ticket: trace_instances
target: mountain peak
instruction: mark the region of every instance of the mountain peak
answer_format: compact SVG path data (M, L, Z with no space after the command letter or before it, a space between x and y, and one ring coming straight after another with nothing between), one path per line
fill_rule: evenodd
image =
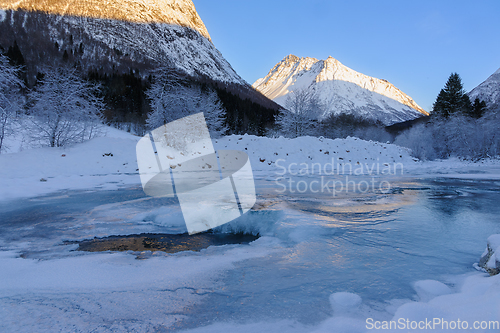
M50 1L28 0L0 0L0 9L7 10L21 10L31 12L41 12L54 15L83 17L103 19L109 19L139 23L163 23L183 26L191 28L197 31L203 36L210 40L210 36L203 22L197 13L194 5L191 0L111 0L99 2L92 0L58 0Z
M295 63L307 61L313 61L317 62L318 60L318 59L311 57L299 57L295 55L291 54L290 54L283 58L284 59L280 62L285 63Z
M284 106L288 94L298 89L311 89L317 92L327 107L326 116L330 113L353 112L364 114L368 117L380 120L387 124L408 120L424 115L429 115L413 99L385 80L374 78L355 71L345 66L339 61L331 56L324 60L307 57L299 58L293 55L289 55L273 67L267 76L256 81L252 86L269 98Z
M292 54L287 55L285 58L283 58L282 62L295 62L300 60L300 58Z

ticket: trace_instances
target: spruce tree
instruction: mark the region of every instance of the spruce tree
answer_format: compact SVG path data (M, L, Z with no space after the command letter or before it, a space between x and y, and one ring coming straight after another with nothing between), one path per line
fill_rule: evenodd
M472 107L470 100L463 87L460 76L456 73L452 73L448 79L444 88L440 92L433 106L433 114L439 116L446 118L455 113L461 113L470 114Z
M476 98L473 103L470 115L475 118L481 118L483 115L485 111L487 106L485 101L480 101L479 98Z

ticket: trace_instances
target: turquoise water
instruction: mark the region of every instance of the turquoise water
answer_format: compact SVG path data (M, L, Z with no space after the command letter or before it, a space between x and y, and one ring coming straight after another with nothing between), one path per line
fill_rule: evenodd
M391 188L387 193L376 190L339 193L335 196L325 193L280 191L273 179L262 178L257 181L258 203L252 211L237 221L219 228L215 232L244 232L273 237L281 241L280 250L264 257L237 262L234 268L224 273L219 284L199 303L181 313L187 316L177 327L182 328L203 326L218 321L257 321L271 319L291 319L312 325L332 316L328 298L333 292L348 291L360 295L365 303L376 307L390 299L410 299L414 297L412 282L424 279L446 280L447 276L472 272L484 249L488 235L500 232L500 183L487 180L466 180L439 178L427 179L400 178L391 180ZM5 250L24 244L22 252L25 257L49 259L73 254L76 248L63 244L67 240L79 240L112 235L122 235L143 233L185 233L177 200L146 198L139 186L115 191L72 191L36 198L0 203L0 249ZM299 178L309 183L318 179L312 176Z

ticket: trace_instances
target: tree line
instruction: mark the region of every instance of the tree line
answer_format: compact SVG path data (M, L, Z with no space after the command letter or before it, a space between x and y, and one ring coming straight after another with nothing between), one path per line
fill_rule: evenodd
M477 98L472 102L464 90L461 78L457 73L451 73L443 89L441 89L433 105L433 109L427 121L415 125L403 132L395 138L393 143L410 148L414 156L421 159L443 159L451 157L474 160L496 157L500 155L500 111L494 107L487 108L486 103Z
M381 141L385 142L392 137L385 129L385 125L381 122L377 120L371 119L347 112L339 113L327 113L326 108L315 91L308 89L298 89L289 93L285 101L285 109L280 112L275 118L275 125L267 133L268 136L282 136L292 138L308 135L311 136L320 136L333 139L337 138L356 137L363 139Z
M105 123L141 136L156 123L162 112L169 115L165 119L173 120L189 113L204 111L211 128L217 128L218 135L246 133L260 135L264 135L269 127L274 125L274 116L277 112L277 105L264 98L258 102L259 93L246 92L245 88L213 81L208 78L196 78L190 77L170 67L162 67L144 78L137 70L132 70L128 73L107 73L97 68L83 74L77 63L71 64L64 60L59 67L46 66L39 69L35 83L28 84L25 60L19 48L15 42L1 57L0 68L0 79L2 83L0 94L1 121L0 136L0 152L5 149L5 138L23 127L23 140L31 145L63 146L90 138L98 134L99 125ZM163 99L163 110L159 112L160 99ZM20 125L21 118L28 121Z
M98 93L99 86L90 83L79 76L74 69L65 67L57 68L48 68L39 74L37 85L32 89L27 89L25 83L21 78L21 68L10 64L7 57L0 55L0 151L5 149L5 139L16 131L24 134L23 139L33 144L54 147L59 147L90 139L98 134L104 108L104 103Z

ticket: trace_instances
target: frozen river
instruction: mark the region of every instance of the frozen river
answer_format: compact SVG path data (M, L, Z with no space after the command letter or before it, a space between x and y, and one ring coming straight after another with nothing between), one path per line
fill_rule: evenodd
M388 193L378 191L341 193L282 192L273 179L264 177L257 180L258 203L251 212L236 221L217 229L215 233L251 233L262 237L251 244L213 246L200 252L184 252L173 254L127 252L120 255L120 264L116 263L117 253L92 253L77 251L78 245L70 242L99 237L148 233L181 234L186 232L177 200L147 198L139 187L110 191L76 191L0 203L0 247L4 268L21 275L28 270L26 285L14 278L0 289L0 317L19 317L18 327L21 331L50 326L86 331L90 329L103 330L143 328L158 331L199 327L219 322L250 322L289 319L307 325L316 325L333 314L328 297L335 292L347 291L361 295L364 304L383 313L390 299L414 299L413 282L425 279L451 281L450 277L475 271L472 265L479 260L489 235L500 232L500 181L441 178L393 178ZM97 273L68 285L53 283L43 275L51 272L71 270L67 265L78 260L106 276L103 281L92 282ZM207 259L218 263L194 273L186 273L186 261ZM8 331L14 327L3 319L0 327ZM115 283L106 279L129 271ZM160 267L154 278L146 278L156 267ZM23 266L26 261L40 263L29 267ZM299 178L310 183L315 177ZM33 318L22 318L29 312ZM178 294L181 287L187 294ZM77 317L90 318L80 322ZM221 260L230 260L222 266Z

